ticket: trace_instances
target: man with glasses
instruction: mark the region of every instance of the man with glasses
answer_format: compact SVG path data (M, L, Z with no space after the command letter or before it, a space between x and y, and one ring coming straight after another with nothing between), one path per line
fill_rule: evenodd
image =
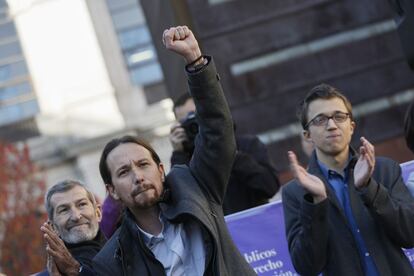
M307 171L299 165L296 156L293 152L287 152L291 168L295 179L285 186L282 193L287 236L290 254L295 269L302 275L390 275L414 275L414 270L400 247L409 248L414 247L414 201L402 180L399 164L389 159L375 157L374 146L364 137L360 138L361 145L357 152L349 146L356 125L353 120L351 104L345 96L332 86L322 84L313 88L301 103L298 114L302 125L304 138L313 144L315 149L311 157Z

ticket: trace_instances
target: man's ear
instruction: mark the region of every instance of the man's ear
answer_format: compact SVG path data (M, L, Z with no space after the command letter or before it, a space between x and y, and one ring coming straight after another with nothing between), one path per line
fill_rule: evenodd
M158 169L161 175L161 181L164 182L165 180L165 171L163 163L161 163L158 165Z
M302 134L304 138L307 142L311 142L311 143L313 142L310 135L310 131L308 130L304 130L303 129Z
M120 199L115 190L113 185L111 184L106 184L106 188L109 194L112 198L116 200L120 200Z
M102 219L102 207L100 203L96 203L96 211L95 209L97 219L99 223Z
M356 127L356 123L353 121L351 121L351 134L353 134Z

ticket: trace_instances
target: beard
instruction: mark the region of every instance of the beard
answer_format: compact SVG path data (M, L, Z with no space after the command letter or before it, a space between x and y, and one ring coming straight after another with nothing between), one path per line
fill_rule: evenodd
M156 189L154 185L144 185L140 187L133 190L130 196L131 196L135 208L145 209L153 207L155 205L161 200L161 196L160 192Z
M82 242L87 241L93 240L96 236L98 232L99 228L99 224L97 223L93 223L89 222L89 223L82 226L80 227L72 227L69 231L66 229L61 229L57 228L58 231L60 236L66 243L75 244ZM86 225L86 229L85 230L85 225Z

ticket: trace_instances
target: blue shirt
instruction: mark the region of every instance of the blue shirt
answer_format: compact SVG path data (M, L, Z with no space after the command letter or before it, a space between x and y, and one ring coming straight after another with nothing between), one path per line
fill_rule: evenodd
M351 206L349 198L348 182L349 174L349 162L342 174L330 169L324 164L318 160L318 164L325 178L329 184L334 190L335 194L343 209L352 231L355 241L357 245L363 267L364 267L365 275L372 276L379 275L377 268L370 254L367 249L364 241L354 217Z

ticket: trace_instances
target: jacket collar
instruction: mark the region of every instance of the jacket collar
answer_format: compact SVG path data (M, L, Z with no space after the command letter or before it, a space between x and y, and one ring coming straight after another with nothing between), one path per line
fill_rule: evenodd
M318 174L319 178L321 176L323 176L323 174L319 166L317 157L316 152L316 150L314 150L310 158L308 168L308 172L312 174ZM347 166L349 168L353 168L355 165L358 159L358 155L356 151L351 147L349 147L350 155L351 156Z
M164 275L165 273L163 266L155 257L145 244L142 237L136 225L134 215L126 208L122 224L119 230L118 241L118 248L116 249L115 258L118 258L122 264L122 270L124 271L124 275L131 275L132 271L146 271L150 275Z
M106 242L106 239L102 232L99 229L96 236L93 240L81 242L76 244L72 243L64 243L73 257L80 263L84 266L88 267L92 267L92 260L98 252L99 252Z

